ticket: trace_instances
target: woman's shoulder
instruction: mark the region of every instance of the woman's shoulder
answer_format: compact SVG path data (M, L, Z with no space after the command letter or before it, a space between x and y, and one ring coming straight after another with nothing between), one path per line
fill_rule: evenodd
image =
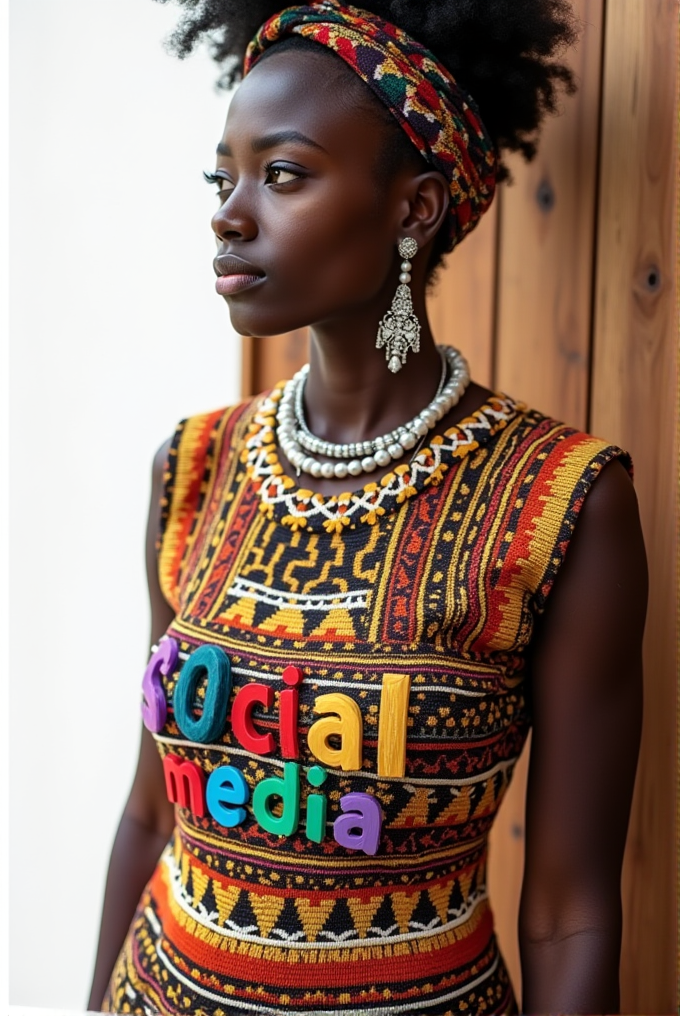
M513 427L506 427L505 440L511 445L513 457L533 467L533 476L538 476L537 471L549 478L552 485L568 485L572 482L592 481L610 461L617 459L632 479L633 466L630 454L609 437L597 434L565 421L502 392L495 392L489 402L495 401L501 405Z
M508 544L506 555L512 569L517 569L534 597L537 610L541 612L576 532L586 528L590 533L611 524L612 517L622 509L632 516L635 496L632 484L633 466L629 453L607 437L591 433L497 391L488 403L506 414L506 419L489 450L481 471L488 473L488 500L495 505L496 525L504 530L503 538Z
M237 429L241 429L249 422L254 410L263 395L258 395L246 398L226 406L193 414L179 420L168 447L175 450L177 455L194 458L203 454L212 445L222 444L221 439L226 430L230 435Z
M153 476L154 488L160 492L160 520L157 532L156 546L161 586L165 599L177 609L179 587L184 559L207 503L206 496L214 486L215 477L223 475L231 463L238 462L254 410L260 396L253 396L228 406L193 414L180 420L173 434L159 449L154 457Z

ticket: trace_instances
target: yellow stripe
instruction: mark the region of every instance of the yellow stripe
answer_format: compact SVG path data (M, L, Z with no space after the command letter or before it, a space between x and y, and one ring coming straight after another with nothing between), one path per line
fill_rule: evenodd
M549 493L541 495L543 505L540 514L531 520L535 526L534 535L531 539L528 561L524 562L531 567L532 590L538 589L544 576L550 565L556 542L577 485L586 469L596 456L609 446L607 442L600 439L584 435L578 445L569 449L562 463L555 468L553 478L545 481L550 489Z
M205 420L209 414L203 414L190 418L185 422L177 449L174 481L168 518L159 553L158 568L161 589L165 597L175 610L179 610L178 594L182 560L186 552L186 544L181 544L181 531L188 512L195 510L195 505L187 504L189 491L197 476L197 469L202 476L205 463L202 456L197 461L197 455L201 450L201 438L205 429Z

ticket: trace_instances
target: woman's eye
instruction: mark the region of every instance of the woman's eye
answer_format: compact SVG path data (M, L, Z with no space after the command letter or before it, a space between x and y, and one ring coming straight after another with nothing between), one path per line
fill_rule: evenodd
M204 171L204 178L206 182L217 187L217 196L224 202L234 188L234 184L231 180L217 173L209 173Z
M288 170L282 167L267 166L266 170L267 174L266 183L285 184L294 181L300 178L300 174Z

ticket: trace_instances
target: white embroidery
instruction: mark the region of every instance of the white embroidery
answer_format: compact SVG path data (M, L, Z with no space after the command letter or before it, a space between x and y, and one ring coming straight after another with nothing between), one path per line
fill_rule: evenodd
M280 385L257 407L241 457L250 478L258 487L262 509L272 518L275 512L283 523L295 529L319 522L330 532L341 533L346 526L354 527L357 522L373 524L383 515L416 494L423 486L439 484L452 462L478 447L481 441L505 426L518 410L518 404L508 397L500 394L494 395L478 410L442 435L435 435L410 463L397 466L378 483L368 483L360 490L327 497L298 486L283 472L275 440L276 412L282 389Z

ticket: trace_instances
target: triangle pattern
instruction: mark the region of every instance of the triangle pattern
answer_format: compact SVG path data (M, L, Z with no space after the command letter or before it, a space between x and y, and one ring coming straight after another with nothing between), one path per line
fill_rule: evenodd
M313 638L319 638L331 640L348 641L356 640L356 634L349 610L338 608L329 611L316 628L312 631L308 637Z
M399 813L391 824L392 828L409 827L423 825L427 824L430 803L428 797L430 793L430 788L418 786L411 793L411 799Z
M304 635L304 613L295 607L287 607L278 610L259 624L259 629L281 637L299 637Z
M392 894L391 899L393 912L401 934L405 934L410 931L409 922L418 903L419 899L419 892L415 891L410 893L406 892L396 892Z
M256 605L255 599L243 597L229 607L216 620L220 623L230 623L236 626L246 628L253 628Z
M466 901L468 895L463 895L460 874L450 886L449 903L449 911L460 912ZM466 890L469 889L469 884L471 875L466 875Z
M349 929L352 925L352 921L351 914L347 905L347 901L341 897L335 901L335 905L328 919L321 930L331 933L330 937L332 938L337 929Z
M224 925L229 918L240 894L240 890L238 887L229 885L223 886L216 881L213 881L212 887L217 909L219 916L219 923Z
M257 919L255 914L251 905L250 894L248 891L240 891L231 913L230 920L240 928L244 930L251 929L249 933L253 933L252 928L257 926Z
M255 914L259 928L259 935L264 938L268 938L280 915L285 903L285 898L273 895L258 895L256 892L249 894L251 906Z
M219 913L214 893L214 883L212 880L208 880L208 885L201 901L203 906L210 915L212 915L211 920L219 916Z
M486 782L486 786L481 798L477 804L471 817L478 818L491 813L495 810L496 795L495 792L495 782L493 777L489 777Z
M280 940L291 938L298 940L301 935L304 936L305 932L302 922L296 909L295 902L290 896L284 899L284 905L280 914L277 930L283 932L279 939Z
M354 926L359 938L365 938L367 933L373 922L374 917L378 911L382 902L382 897L372 897L367 901L360 898L347 898L347 905L353 920Z
M395 918L390 895L386 895L382 897L382 901L372 921L372 928L387 933L394 935L398 926Z
M462 897L462 902L465 902L469 898L473 874L473 869L459 873L458 880Z
M451 886L450 882L445 882L439 885L432 885L428 890L429 899L437 914L442 924L446 924L449 918L448 914Z
M188 883L190 872L190 866L189 855L184 851L181 856L180 869L181 884L186 887L189 892L187 883Z
M321 900L317 903L312 900L301 897L295 899L295 906L305 934L306 942L317 941L318 935L335 907L335 900Z
M430 927L438 921L438 914L430 899L428 892L425 890L420 892L417 906L414 910L411 920L425 928Z
M192 865L191 867L193 894L193 904L195 908L202 901L211 878L198 868Z
M450 825L461 824L467 821L469 817L471 808L471 789L469 785L465 785L453 796L451 801L441 813L434 820L434 825ZM453 788L457 791L459 788Z
M184 890L188 898L194 898L193 875L193 869L187 860L187 874L183 881Z

